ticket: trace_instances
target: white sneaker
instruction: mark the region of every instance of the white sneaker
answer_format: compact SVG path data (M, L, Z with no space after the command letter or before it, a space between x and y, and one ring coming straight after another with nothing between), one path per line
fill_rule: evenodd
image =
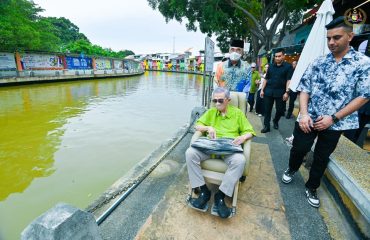
M305 192L306 194L307 200L310 205L316 208L318 208L320 206L320 202L317 196L317 194L316 189L310 189L306 188Z
M294 138L293 134L292 136L285 139L285 141L291 145L292 145L292 143Z
M296 171L294 171L289 168L287 168L282 177L282 182L287 184L291 182L293 179L295 172Z

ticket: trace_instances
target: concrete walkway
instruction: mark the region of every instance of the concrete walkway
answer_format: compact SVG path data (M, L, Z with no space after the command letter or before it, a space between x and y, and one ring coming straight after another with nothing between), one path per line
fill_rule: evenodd
M188 193L188 179L184 156L184 152L189 145L191 134L187 134L184 139L123 203L99 226L103 239L331 239L328 228L322 216L322 212L326 212L325 205L330 205L330 200L324 190L319 190L319 195L323 200L320 210L313 208L307 203L304 192L304 174L297 174L293 182L288 185L281 183L280 178L287 166L289 149L283 138L290 136L293 128L294 120L285 118L280 120L280 129L266 134L260 134L252 141L251 171L245 182L240 185L236 216L230 219L221 219L210 214L210 209L206 214L196 211L187 207L185 200ZM262 119L249 112L248 117L258 134L262 127ZM341 225L337 224L331 231L338 231ZM212 185L214 192L217 187ZM346 234L342 234L344 238L346 238Z

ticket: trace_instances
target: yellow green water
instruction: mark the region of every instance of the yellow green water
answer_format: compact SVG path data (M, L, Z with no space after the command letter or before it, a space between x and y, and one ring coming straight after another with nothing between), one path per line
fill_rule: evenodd
M116 180L123 175L134 165L171 136L190 119L191 108L201 104L201 76L169 73L151 72L137 77L32 85L0 88L0 239L19 239L20 233L32 220L59 202L65 202L80 208L84 208L95 199Z

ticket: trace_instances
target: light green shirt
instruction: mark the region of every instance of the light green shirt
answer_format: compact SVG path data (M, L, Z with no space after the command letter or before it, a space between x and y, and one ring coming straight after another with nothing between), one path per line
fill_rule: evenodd
M226 115L222 116L220 112L214 107L211 108L202 115L197 121L196 125L206 126L210 126L214 128L216 132L216 138L234 138L245 134L250 133L255 136L255 132L252 126L247 119L243 112L238 108L234 106L228 105Z
M259 72L255 70L256 71L252 71L252 78L250 90L249 92L251 93L255 93L257 89L256 81L260 79L261 78Z

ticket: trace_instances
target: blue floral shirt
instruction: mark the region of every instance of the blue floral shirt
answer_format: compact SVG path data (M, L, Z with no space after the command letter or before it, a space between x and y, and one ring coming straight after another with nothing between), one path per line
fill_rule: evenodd
M320 115L332 115L340 110L357 97L370 98L370 58L361 53L356 51L352 47L339 63L337 63L332 53L322 57L320 57L310 64L303 75L299 84L297 90L305 92L309 94L308 109L308 113L314 122ZM359 127L358 120L358 113L354 112L340 120L340 121L329 128L331 130L342 130L355 129Z
M237 65L233 66L229 60L219 64L216 71L215 77L218 82L223 84L219 85L223 86L231 91L233 91L249 93L250 88L251 84L251 79L252 75L251 66L246 62L239 60Z

